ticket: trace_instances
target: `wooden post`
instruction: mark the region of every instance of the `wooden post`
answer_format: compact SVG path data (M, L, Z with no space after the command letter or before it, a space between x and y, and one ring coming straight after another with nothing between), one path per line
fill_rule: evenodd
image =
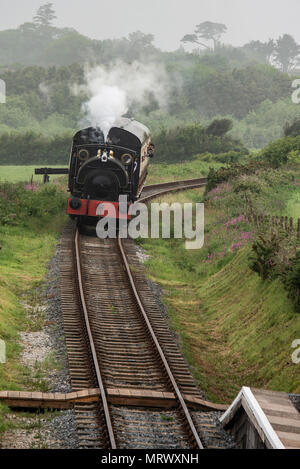
M46 172L43 176L43 183L45 184L49 182L50 178L48 174Z
M300 239L300 218L298 218L297 233L297 238Z

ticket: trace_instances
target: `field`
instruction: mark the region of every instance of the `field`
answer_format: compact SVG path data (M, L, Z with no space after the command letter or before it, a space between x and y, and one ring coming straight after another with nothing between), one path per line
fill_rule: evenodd
M17 166L4 166L0 166L0 181L5 181L14 183L15 182L30 182L33 176L33 181L38 182L42 182L42 175L35 175L34 172L35 168L39 167L38 165L22 166L23 165ZM47 165L47 167L52 168L63 167L61 166ZM50 179L55 178L60 176L52 176Z
M189 179L205 176L209 172L209 167L213 167L217 168L221 166L219 163L209 163L193 160L180 163L168 164L151 164L149 167L149 172L147 180L147 184L173 181L183 179ZM28 166L0 166L0 181L17 182L30 182L32 177L34 182L42 182L42 176L34 174L35 167L40 167L36 165ZM58 178L62 176L50 175L50 181ZM62 167L64 166L47 165L47 167L52 168Z

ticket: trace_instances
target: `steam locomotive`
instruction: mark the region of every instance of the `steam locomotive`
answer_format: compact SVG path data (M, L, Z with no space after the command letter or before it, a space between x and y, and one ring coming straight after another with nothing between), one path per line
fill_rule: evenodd
M69 191L72 195L68 200L68 207L67 211L72 218L78 218L82 220L90 220L96 217L108 215L106 208L108 202L114 205L116 218L130 218L130 206L139 198L146 179L149 162L154 153L154 146L151 142L150 132L144 125L132 119L122 118L109 130L106 139L103 131L98 127L91 127L78 131L73 138L69 166ZM120 195L127 196L127 212L120 210L119 199Z

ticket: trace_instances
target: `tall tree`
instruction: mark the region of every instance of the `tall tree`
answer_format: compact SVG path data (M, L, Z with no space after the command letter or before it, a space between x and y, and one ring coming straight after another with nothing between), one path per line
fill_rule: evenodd
M130 33L128 37L130 42L135 46L138 47L143 47L152 46L153 44L154 38L153 34L146 34L140 31L136 31L131 33Z
M282 71L287 73L292 71L299 61L300 48L299 46L291 35L286 34L278 38L276 44L275 55L275 59L279 65Z
M268 64L270 63L272 55L273 55L276 48L276 44L274 40L273 39L269 39L269 41L264 43L258 40L256 41L252 41L244 46L246 50L247 49L251 52L253 52L258 59L262 62Z
M181 40L181 42L185 42L183 43L189 42L197 44L202 46L207 49L209 49L209 47L205 44L199 41L197 34L186 34Z
M47 27L51 26L53 21L56 17L55 12L53 8L53 4L52 3L48 3L46 4L41 6L37 11L36 16L34 16L34 21L38 26Z
M220 43L220 39L222 35L227 31L226 25L219 23L215 23L207 21L196 26L194 34L188 34L184 36L181 40L183 42L189 42L197 44L204 47L204 48L209 49L209 47L207 44L203 43L203 39L208 40L213 40L214 51Z
M196 26L196 28L195 32L200 38L208 40L212 40L214 45L214 50L220 43L220 39L223 34L226 33L227 29L226 25L225 25L221 23L216 23L208 21L206 21Z

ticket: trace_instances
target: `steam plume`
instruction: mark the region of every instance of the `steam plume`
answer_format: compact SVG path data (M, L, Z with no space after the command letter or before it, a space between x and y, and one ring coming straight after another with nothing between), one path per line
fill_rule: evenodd
M90 98L83 105L83 109L86 119L90 125L100 127L106 136L111 126L113 126L117 119L125 115L133 104L138 107L148 104L151 97L155 99L162 108L166 105L168 96L168 89L167 76L164 68L158 65L135 62L131 64L126 64L121 61L107 67L98 66L92 69L86 70L85 76L86 80L86 85L83 90Z

